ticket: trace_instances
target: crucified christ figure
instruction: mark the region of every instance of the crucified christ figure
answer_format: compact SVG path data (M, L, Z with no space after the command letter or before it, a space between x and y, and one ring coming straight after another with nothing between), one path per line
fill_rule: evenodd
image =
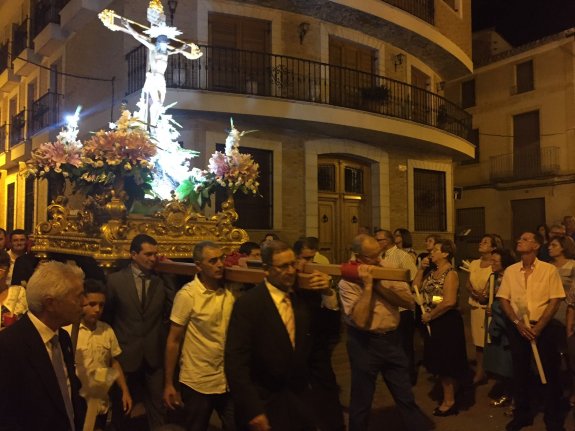
M129 34L148 49L148 56L146 78L138 105L139 110L138 117L152 128L157 126L160 115L165 111L164 102L166 91L165 73L168 65L168 55L181 54L191 60L199 58L202 54L198 46L192 43L181 41L175 37L182 33L174 27L166 26L163 8L159 0L152 0L147 11L147 17L150 24L149 28L120 16L110 10L103 11L99 16L104 25L113 31L121 31Z

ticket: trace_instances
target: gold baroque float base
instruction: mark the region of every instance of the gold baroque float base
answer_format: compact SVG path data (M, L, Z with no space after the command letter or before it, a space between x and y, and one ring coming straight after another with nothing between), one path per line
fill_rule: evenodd
M233 198L230 196L222 205L222 211L209 218L195 212L186 205L174 198L164 203L163 208L152 216L128 215L124 203L115 196L96 213L88 204L83 210L74 212L67 207L65 200L57 200L48 207L48 221L38 225L35 230L35 244L32 250L39 258L48 258L51 253L58 253L93 257L103 268L115 267L120 260L130 259L129 247L132 238L138 234L145 233L155 238L158 242L158 252L172 259L191 258L193 249L196 243L208 240L220 244L226 252L230 252L249 239L245 230L232 226L239 219L234 207Z

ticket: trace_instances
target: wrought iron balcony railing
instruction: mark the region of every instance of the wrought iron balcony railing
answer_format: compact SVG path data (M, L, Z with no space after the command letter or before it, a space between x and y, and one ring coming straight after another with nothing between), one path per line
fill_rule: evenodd
M6 124L4 124L0 126L0 153L6 151L6 146L7 130L8 128Z
M382 0L385 2L393 6L403 10L431 24L434 24L434 0Z
M52 92L48 92L38 99L34 101L30 110L28 119L29 127L29 136L33 135L40 130L53 125L59 121L59 94Z
M468 140L471 127L471 116L457 105L438 95L393 79L343 67L286 56L210 46L200 46L204 54L199 60L187 60L181 56L170 56L166 73L167 88L199 89L208 91L257 95L345 107L408 120L438 128ZM127 54L128 70L128 95L142 88L146 77L146 47L140 46Z
M7 40L6 42L0 45L0 73L1 73L8 68L9 64L9 43Z
M33 39L50 23L60 24L60 17L59 13L68 2L70 0L36 0L34 7L34 12Z
M30 39L28 37L28 19L26 18L21 24L14 28L13 32L12 43L12 54L13 58L18 56L25 48L30 48L32 44Z
M560 169L560 149L557 147L546 147L540 148L538 144L520 149L513 153L496 156L490 158L490 181L504 181L521 180L542 177L557 174Z
M21 142L25 140L25 126L26 122L25 117L26 111L24 108L21 112L13 116L11 120L10 129L10 147L14 146Z

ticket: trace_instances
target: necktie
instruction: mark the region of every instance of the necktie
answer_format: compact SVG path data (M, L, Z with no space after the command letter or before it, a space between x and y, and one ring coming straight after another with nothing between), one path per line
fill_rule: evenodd
M295 323L293 310L289 294L286 294L284 298L280 304L280 312L282 320L285 326L293 348L295 346Z
M142 274L140 274L141 282L141 301L142 309L144 309L146 304L147 295L146 280L147 279L146 275Z
M59 343L58 335L54 335L50 341L52 348L52 357L51 357L53 369L54 369L63 399L68 417L70 422L71 429L75 430L74 421L74 413L68 387L68 383L65 371L65 365Z

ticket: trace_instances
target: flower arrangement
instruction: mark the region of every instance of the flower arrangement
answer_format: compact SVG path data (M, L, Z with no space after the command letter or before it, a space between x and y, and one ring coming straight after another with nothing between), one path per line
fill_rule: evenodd
M65 178L75 177L74 176L82 165L82 144L77 139L78 128L77 127L77 114L70 119L68 126L62 130L57 136L56 141L43 143L36 149L32 153L32 159L25 163L21 163L20 168L21 172L25 176L33 175L40 178L52 178L58 176Z
M196 207L203 209L206 205L210 206L210 197L218 187L226 188L233 194L240 190L246 194L257 195L259 186L258 178L259 174L259 165L255 162L250 154L244 154L239 152L239 144L240 138L249 132L239 132L235 127L231 119L231 129L226 139L225 152L215 151L209 160L208 169L202 170L194 167L190 169L190 178L182 182L175 192L179 200L185 201Z
M115 123L110 123L110 130L106 131L102 130L98 131L89 139L84 142L82 149L82 167L75 186L87 194L97 192L109 186L114 186L125 189L129 196L134 199L143 199L146 194L152 194L151 182L153 178L154 165L151 161L157 152L157 146L152 140L144 124L132 116L128 110L123 110L120 119Z

